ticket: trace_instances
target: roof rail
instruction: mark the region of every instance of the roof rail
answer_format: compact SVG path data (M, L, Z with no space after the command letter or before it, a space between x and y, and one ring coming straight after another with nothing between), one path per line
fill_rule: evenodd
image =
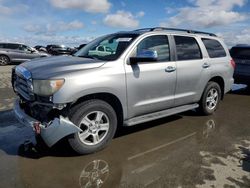
M156 27L152 28L145 28L134 30L135 31L157 31L161 30L172 31L179 31L188 33L199 34L203 34L211 36L216 36L215 34L206 32L199 31L193 30L182 29L172 28L159 27Z

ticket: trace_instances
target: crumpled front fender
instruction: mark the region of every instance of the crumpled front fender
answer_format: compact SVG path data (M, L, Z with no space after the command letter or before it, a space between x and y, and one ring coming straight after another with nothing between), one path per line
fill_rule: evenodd
M21 109L19 104L19 100L15 101L13 112L14 110L15 115L19 122L27 126L34 127L34 123L35 123L39 122L39 125L41 129L41 135L46 144L50 147L52 146L61 139L68 135L76 133L82 130L69 120L61 116L58 118L56 118L49 123L51 124L45 125L41 123L37 120L28 115Z
M49 126L45 128L41 127L41 135L45 143L50 147L52 146L61 139L68 135L76 133L82 130L70 121L62 117L59 118L55 118Z

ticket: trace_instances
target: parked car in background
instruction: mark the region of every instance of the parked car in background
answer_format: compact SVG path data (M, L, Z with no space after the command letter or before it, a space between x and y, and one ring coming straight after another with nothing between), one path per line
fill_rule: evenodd
M94 49L89 51L89 55L92 55L95 56L93 55L102 56L110 55L115 53L115 51L113 51L111 47L107 46L100 45L98 46Z
M236 66L234 74L235 83L241 84L245 84L249 86L250 86L250 45L237 45L233 47L232 47L230 51L231 57L234 59Z
M77 48L77 50L79 50L88 44L80 44Z
M37 51L42 52L48 53L47 52L46 47L38 45L34 47Z
M233 77L234 67L228 49L222 40L214 34L205 32L166 28L149 28L131 31L115 33L98 38L87 45L72 56L63 56L31 61L18 66L12 71L12 85L19 98L15 103L14 111L20 122L33 127L36 133L40 133L47 145L51 146L65 136L74 150L81 154L93 153L105 147L114 136L118 126L131 126L193 109L197 109L201 114L209 115L215 112L225 93L231 90L234 81Z
M39 52L35 49L23 44L17 43L0 43L0 65L6 65L12 62L17 62L19 63L24 62L28 60L41 57L45 57L49 56L49 54L41 52Z
M47 50L49 54L54 55L71 55L73 53L74 49L63 45L47 45L46 50Z

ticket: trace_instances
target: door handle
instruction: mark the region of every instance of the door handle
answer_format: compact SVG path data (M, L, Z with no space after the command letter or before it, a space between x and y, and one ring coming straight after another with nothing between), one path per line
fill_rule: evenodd
M167 72L173 72L177 69L176 68L172 66L168 66L165 70Z
M201 66L204 68L207 68L211 66L209 65L211 64L205 63Z

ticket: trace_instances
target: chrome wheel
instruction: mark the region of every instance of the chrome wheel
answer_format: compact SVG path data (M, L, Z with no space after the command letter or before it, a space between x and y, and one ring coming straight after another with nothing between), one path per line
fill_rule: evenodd
M219 96L218 92L215 88L211 88L208 92L206 100L206 105L209 110L213 110L215 109L218 102Z
M0 56L0 65L6 65L10 62L9 61L8 57L4 56Z
M78 133L79 139L80 137L81 142L87 145L96 145L102 141L106 136L109 130L110 124L109 118L108 117L104 112L98 111L93 111L89 113L81 120L81 122L79 126L80 127L82 131Z

